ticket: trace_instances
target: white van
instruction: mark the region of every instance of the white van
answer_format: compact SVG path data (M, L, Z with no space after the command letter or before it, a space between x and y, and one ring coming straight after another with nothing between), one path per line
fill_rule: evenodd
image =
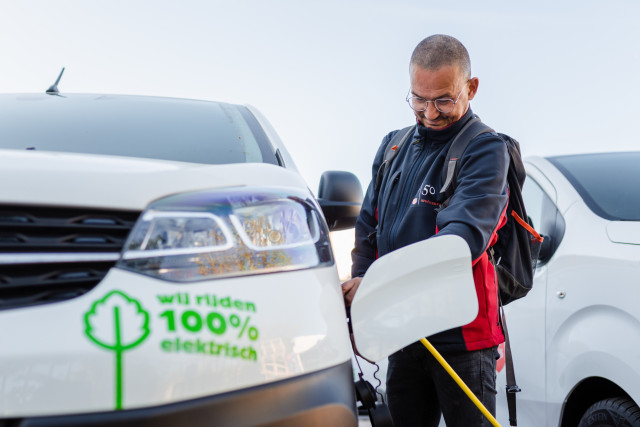
M526 209L536 229L545 236L545 243L536 271L533 290L524 298L505 307L512 347L517 382L522 390L517 396L518 426L640 426L640 293L640 190L640 152L573 155L528 159L525 163L528 175L523 192ZM504 390L505 382L504 358L498 362L498 420L508 426L507 409Z
M301 177L287 151L265 118L253 107L213 102L133 96L55 94L0 95L0 252L0 426L209 426L297 426L304 425L357 426L356 395L351 359L352 352L340 284L328 232L354 226L363 194L356 176L343 172L324 173L316 199ZM468 323L477 313L468 247L461 239L449 236L407 249L387 259L395 268L384 267L384 257L372 265L373 277L365 278L352 309L353 331L362 352L376 361L420 338L423 331L401 326L437 301L421 293L430 288L422 269L435 269L437 264L461 266L448 284L457 288L456 301L469 294L466 312L444 318L422 318L437 331ZM426 249L438 254L427 264L417 262ZM442 277L432 276L434 291L442 293ZM378 414L385 412L372 399L370 409ZM387 319L394 319L395 330L387 330ZM394 285L392 296L384 289Z

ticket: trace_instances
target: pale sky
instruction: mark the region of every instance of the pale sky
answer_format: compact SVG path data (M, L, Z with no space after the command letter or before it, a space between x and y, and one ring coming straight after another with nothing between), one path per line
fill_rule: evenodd
M292 153L301 172L314 192L323 170L349 170L357 175L365 188L370 178L371 161L384 134L412 123L412 114L404 99L409 86L408 61L413 48L424 37L438 32L453 35L466 44L472 59L472 73L480 79L480 88L471 108L489 125L520 140L524 156L635 149L637 143L634 115L640 88L635 79L640 69L640 1L536 1L524 6L511 1L322 1L250 0L246 1L160 0L0 0L0 38L1 66L0 93L43 92L53 83L63 65L67 68L59 89L67 93L143 94L253 104L268 117Z

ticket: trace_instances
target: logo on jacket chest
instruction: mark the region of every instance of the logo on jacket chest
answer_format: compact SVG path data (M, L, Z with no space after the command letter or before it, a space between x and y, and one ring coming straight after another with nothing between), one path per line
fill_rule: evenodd
M423 183L419 188L411 203L411 207L417 207L440 206L440 203L436 201L436 189L433 185Z

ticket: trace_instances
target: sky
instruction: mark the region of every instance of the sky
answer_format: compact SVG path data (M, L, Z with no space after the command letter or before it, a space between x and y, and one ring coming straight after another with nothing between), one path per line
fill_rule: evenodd
M287 146L309 187L316 192L321 174L328 170L345 170L356 174L365 190L371 178L371 163L384 134L414 123L413 114L404 100L409 88L408 62L415 45L430 34L443 33L457 37L470 51L473 75L480 79L479 90L470 107L484 122L520 141L523 157L589 152L634 150L637 145L635 122L640 86L635 82L640 70L640 2L631 0L591 1L539 0L532 2L458 0L454 2L423 0L328 0L318 1L268 0L0 0L0 93L43 92L54 82L63 66L67 68L58 88L64 93L133 94L210 100L253 105L267 117ZM332 234L341 278L348 276L352 230Z
M379 1L199 0L0 0L0 93L42 92L54 82L63 66L67 68L58 88L65 93L135 94L211 100L253 105L265 114L288 147L308 185L315 191L323 170L347 170L357 175L365 189L371 177L371 161L385 133L411 124L414 116L404 100L409 87L408 60L415 45L427 35L442 33L456 36L470 51L473 75L480 79L480 88L470 107L490 126L519 140L524 157L588 152L632 150L637 146L634 116L640 88L636 81L640 66L640 1L474 1L438 2L426 0Z

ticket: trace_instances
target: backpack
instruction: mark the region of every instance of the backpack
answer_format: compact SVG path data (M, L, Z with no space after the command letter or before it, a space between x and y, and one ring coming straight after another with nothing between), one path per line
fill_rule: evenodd
M507 176L508 192L507 220L505 225L497 231L498 238L495 244L488 249L490 259L495 267L499 291L500 303L504 305L523 297L530 291L533 285L533 277L543 237L539 235L529 223L521 191L526 175L520 152L519 142L505 134L499 134L500 138L504 140L507 146L510 158ZM444 183L440 192L444 199L441 208L447 207L454 192L459 160L470 142L478 135L494 131L474 116L461 130L451 144L447 154L448 162L443 173Z

